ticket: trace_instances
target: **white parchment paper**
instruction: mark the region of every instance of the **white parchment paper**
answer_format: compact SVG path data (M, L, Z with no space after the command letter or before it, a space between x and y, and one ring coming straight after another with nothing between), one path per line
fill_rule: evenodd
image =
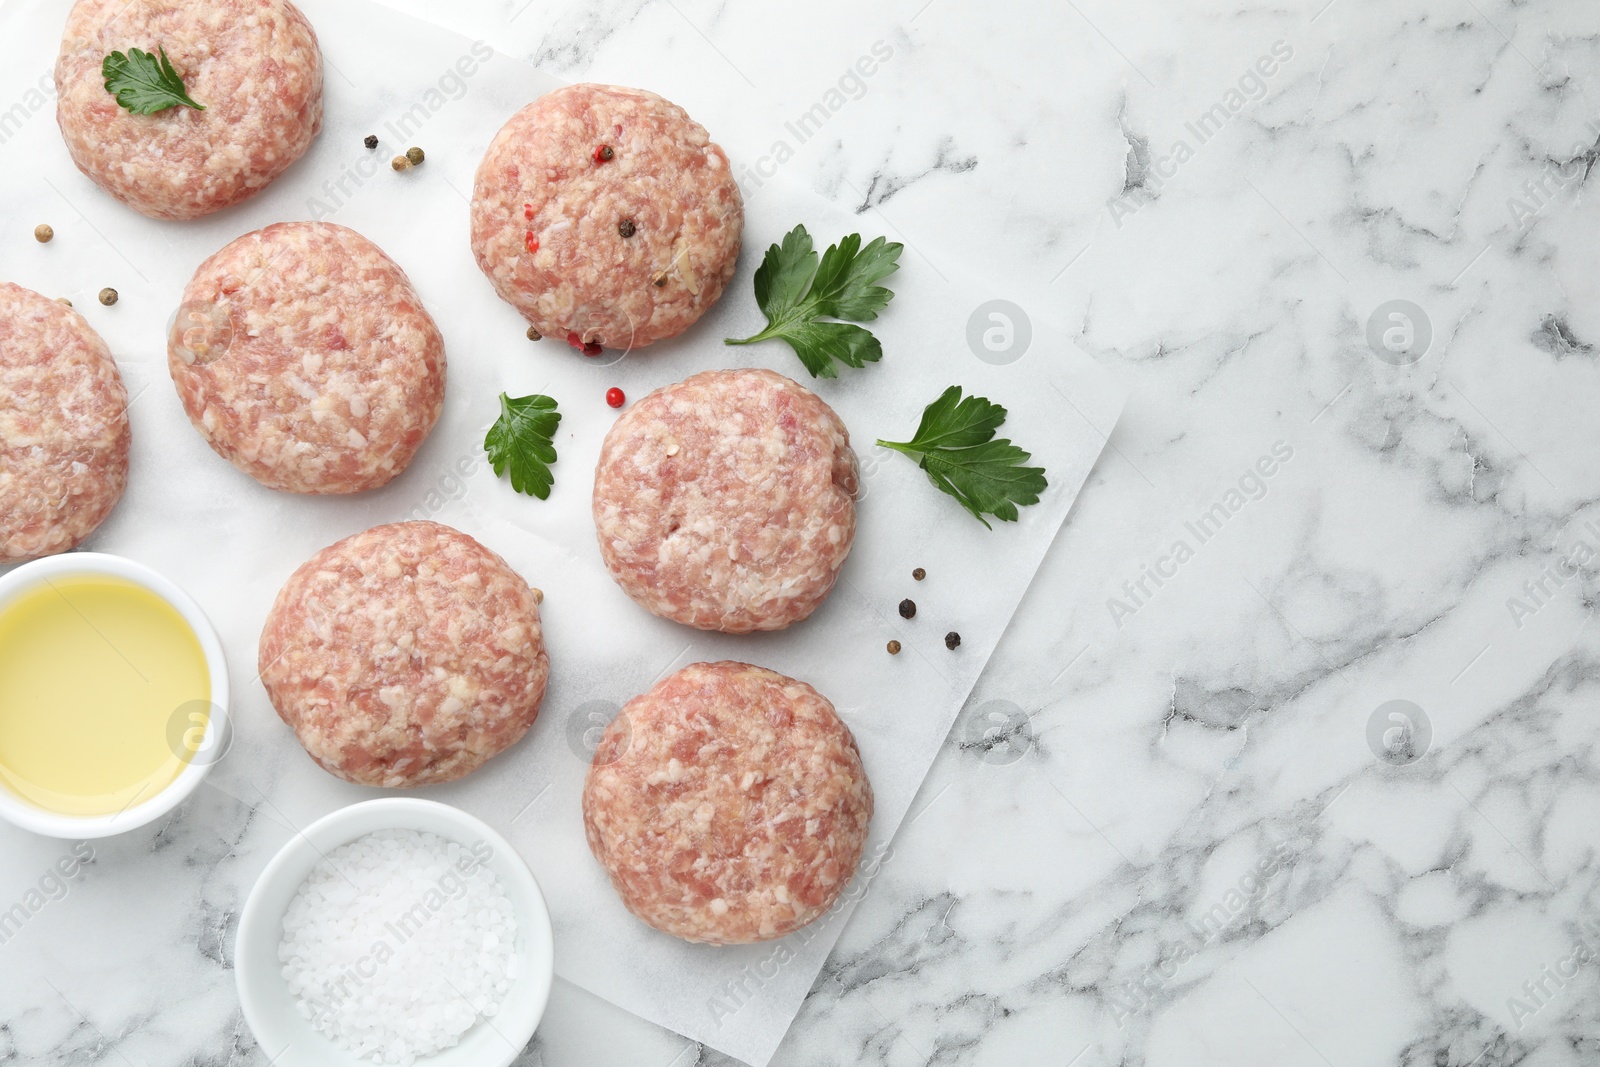
M56 128L50 75L66 3L8 0L0 14L0 211L0 278L71 300L107 340L129 385L133 442L131 485L119 508L86 547L141 559L189 589L218 625L235 678L235 744L210 784L291 827L373 794L317 769L271 709L253 666L260 624L280 584L314 550L379 522L428 517L471 532L542 589L553 681L530 736L465 781L424 793L482 816L516 844L539 877L554 916L558 974L643 1017L753 1064L764 1064L778 1046L857 899L866 891L927 770L1097 458L1121 410L1122 392L1068 341L1009 309L1011 349L981 360L969 342L969 323L994 294L978 284L943 276L909 244L891 284L897 297L873 328L886 350L882 364L814 383L782 342L731 349L720 342L761 327L750 280L766 246L803 221L821 247L850 232L885 233L875 216L852 216L780 179L747 189L747 233L739 272L720 304L686 336L633 354L582 359L557 338L533 344L475 267L468 243L468 202L474 169L490 138L515 109L561 83L483 45L361 0L303 0L327 58L327 124L311 152L261 195L196 223L152 222L115 202L75 171ZM579 794L590 748L615 709L666 673L698 659L746 659L811 682L834 702L858 739L878 803L864 868L838 910L783 942L735 949L688 945L644 927L625 912L583 842ZM449 365L445 414L410 470L382 490L353 498L297 497L262 489L211 452L187 422L165 368L165 331L194 267L229 240L273 221L324 218L364 232L408 271L446 336ZM858 540L833 597L808 621L782 633L734 637L701 633L650 617L614 586L599 561L589 507L593 462L615 413L603 403L606 387L620 385L631 399L704 368L765 365L805 382L837 409L850 429L865 471ZM1011 414L1003 430L1048 470L1050 490L1015 523L984 530L905 458L874 446L874 439L909 439L923 407L951 383L1004 404ZM554 494L545 503L515 494L489 470L480 446L500 391L553 394L563 410ZM424 166L396 175L387 161L413 143L428 152ZM974 331L1004 343L1007 321L978 314ZM919 604L914 621L901 620L895 606L908 595ZM35 222L55 227L52 244L33 242ZM104 285L122 294L114 308L95 301ZM189 803L227 802L208 788ZM963 638L956 652L943 646L950 629ZM884 652L891 637L905 646L897 658ZM376 152L361 144L369 132L383 140Z

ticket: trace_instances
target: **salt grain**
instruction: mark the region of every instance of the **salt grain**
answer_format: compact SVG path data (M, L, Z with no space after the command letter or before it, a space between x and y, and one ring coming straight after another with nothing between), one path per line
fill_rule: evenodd
M494 874L483 864L490 854L485 844L469 849L433 834L407 830L376 831L332 851L315 866L286 910L279 950L282 973L300 1014L342 1048L374 1063L407 1065L457 1043L479 1018L495 1015L516 973L512 951L517 929L512 905Z

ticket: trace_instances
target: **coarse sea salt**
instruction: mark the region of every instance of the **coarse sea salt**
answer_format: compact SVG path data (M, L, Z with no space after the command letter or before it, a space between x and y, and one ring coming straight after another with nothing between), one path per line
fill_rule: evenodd
M285 912L279 954L284 978L302 1016L342 1048L375 1063L407 1065L457 1043L480 1019L495 1016L515 974L513 950L517 928L513 907L487 863L493 852L485 842L467 847L434 834L409 830L376 831L329 852L312 870Z

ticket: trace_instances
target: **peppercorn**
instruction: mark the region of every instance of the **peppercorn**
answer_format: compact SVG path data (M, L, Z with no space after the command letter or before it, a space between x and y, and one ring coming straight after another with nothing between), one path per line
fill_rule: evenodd
M891 655L898 655L902 648L901 643L897 640L891 640L887 642L886 650Z
M39 224L34 231L35 239L40 243L46 243L52 240L54 235L53 228L47 224Z
M636 233L636 223L631 219L624 218L619 224L618 231L622 238L630 238Z
M625 402L625 394L620 388L612 387L606 391L605 398L608 405L613 408L621 408Z
M914 602L908 598L901 601L897 608L902 618L911 619L916 615L917 608Z
M959 633L952 631L945 635L944 642L947 649L954 650L960 646L961 640Z
M666 276L664 272L655 279L653 284L657 287L664 287L666 283Z
M529 340L536 341L541 340L542 336L535 327L530 326L527 331L527 336Z
M74 306L71 300L62 296L61 298L57 298L57 302L62 304L70 308Z
M912 575L913 579L920 582L925 579L926 575L925 568L918 567L913 570Z
M380 141L376 135L368 134L364 139L364 144L367 149L376 149Z
M614 157L615 153L611 146L603 144L594 149L593 158L596 163L603 163L611 161Z
M409 159L403 155L396 155L391 161L391 166L394 171L399 172L407 170L411 165Z
M423 150L414 146L407 149L405 154L409 162L413 165L419 165L424 162L425 156Z
M102 289L98 296L99 301L103 306L110 306L116 304L119 298L116 290L108 287Z

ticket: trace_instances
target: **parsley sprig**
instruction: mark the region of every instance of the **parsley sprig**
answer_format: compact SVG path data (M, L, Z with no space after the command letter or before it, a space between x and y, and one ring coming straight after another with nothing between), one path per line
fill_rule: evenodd
M724 340L727 345L743 345L780 337L789 344L813 377L836 378L835 361L857 369L881 359L882 347L872 332L851 323L873 321L894 295L890 290L875 283L897 270L902 245L878 237L863 248L860 234L851 234L826 250L819 260L809 233L801 224L789 232L780 244L770 246L754 278L755 298L769 325L749 338Z
M951 386L926 408L911 442L877 441L881 445L919 459L919 465L937 487L957 500L986 527L993 529L983 515L988 514L1002 521L1018 521L1018 505L1034 505L1048 485L1043 468L1023 466L1032 456L1006 439L993 439L1008 414L1005 408L977 395L963 398L960 386Z
M179 105L198 110L206 108L190 97L181 78L174 69L162 46L158 46L159 58L136 47L130 48L127 54L115 50L103 59L102 70L106 90L114 94L119 104L133 114L150 115Z
M515 399L502 392L499 398L502 413L486 434L484 446L495 475L501 476L509 469L512 488L517 492L531 495L543 500L547 500L554 480L549 466L558 460L553 438L562 417L553 398L538 393Z

